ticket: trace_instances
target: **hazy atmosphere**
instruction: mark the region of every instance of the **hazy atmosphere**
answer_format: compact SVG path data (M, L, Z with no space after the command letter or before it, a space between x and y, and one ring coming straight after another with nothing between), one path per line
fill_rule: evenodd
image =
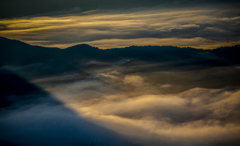
M213 0L203 1L175 0L90 0L86 1L80 0L0 0L0 145L7 146L50 146L54 145L65 146L181 146L240 146L240 30L240 2L235 0L221 1Z
M176 0L115 0L111 1L107 0L37 0L33 1L29 0L2 0L0 3L0 36L20 40L35 45L65 48L78 44L84 43L104 49L109 48L124 47L134 45L169 45L183 47L189 47L211 49L223 46L230 46L239 44L240 28L239 29L240 22L239 11L240 1L226 0L219 1L215 0L202 1Z

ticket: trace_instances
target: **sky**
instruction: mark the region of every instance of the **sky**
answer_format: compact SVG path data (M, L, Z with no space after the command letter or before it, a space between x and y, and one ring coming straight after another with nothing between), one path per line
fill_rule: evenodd
M12 39L16 39L34 45L53 47L66 48L78 44L87 44L104 49L130 46L135 45L139 46L148 45L169 45L183 47L190 47L207 49L211 49L223 46L231 46L240 44L240 9L239 11L240 2L236 0L172 0L87 0L37 0L33 1L29 0L1 0L0 5L0 36Z

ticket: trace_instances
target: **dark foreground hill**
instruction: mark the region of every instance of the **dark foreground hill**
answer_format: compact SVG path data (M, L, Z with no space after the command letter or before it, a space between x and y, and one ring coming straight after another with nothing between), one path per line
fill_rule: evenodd
M99 146L107 146L116 145L120 146L124 145L131 146L133 145L113 132L92 123L78 116L79 115L67 107L61 102L45 91L21 77L5 69L0 68L0 146L17 146L21 145L30 146L32 145L39 146L43 145L48 146L57 145L62 146L71 145L90 146L92 143Z

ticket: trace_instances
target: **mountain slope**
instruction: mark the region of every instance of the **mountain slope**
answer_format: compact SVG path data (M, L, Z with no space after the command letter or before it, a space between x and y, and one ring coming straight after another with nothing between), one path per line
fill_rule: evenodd
M136 60L134 64L136 66L136 61L140 63L141 62L174 62L175 66L197 65L206 66L222 66L240 64L240 45L235 46L231 47L224 47L212 50L205 50L190 48L182 48L171 46L132 46L124 48L118 48L103 50L84 44L73 46L65 49L53 48L49 48L36 46L32 46L22 42L8 39L0 37L0 62L3 66L22 67L22 69L25 73L30 72L35 75L39 76L43 75L44 76L60 74L66 72L74 72L79 71L81 72L83 68L89 67L89 62L103 62L108 63L108 65L114 64L120 61L120 62L126 60ZM99 66L100 63L96 65L93 67ZM132 64L130 63L128 66Z

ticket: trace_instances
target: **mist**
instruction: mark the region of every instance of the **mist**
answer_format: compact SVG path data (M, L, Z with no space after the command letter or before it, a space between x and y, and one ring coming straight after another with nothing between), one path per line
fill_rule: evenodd
M118 66L103 68L97 68L93 67L85 71L94 76L78 81L52 84L53 80L46 82L42 80L34 80L35 83L54 95L68 107L76 111L79 115L88 119L120 134L127 137L130 141L139 145L210 145L239 145L239 139L240 123L239 115L240 95L239 84L237 74L239 74L239 67L215 67L198 69L194 69L190 66L178 69L166 68L159 69L152 66L153 64L144 62L144 65ZM61 79L69 80L67 77L61 76Z
M110 145L139 146L156 146L163 145L168 146L177 145L190 146L194 145L201 146L227 145L231 146L240 145L240 108L240 75L239 45L228 47L223 47L211 50L206 50L190 48L182 48L171 46L134 46L103 50L84 44L75 46L65 49L32 46L19 41L0 38L1 48L0 87L0 145L61 145L106 146Z

